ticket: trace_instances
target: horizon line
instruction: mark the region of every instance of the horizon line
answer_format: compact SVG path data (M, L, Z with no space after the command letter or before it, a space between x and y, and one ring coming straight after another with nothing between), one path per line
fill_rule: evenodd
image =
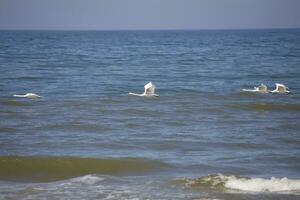
M300 29L300 27L275 27L271 28L206 28L200 29L202 28L180 29L1 29L0 27L0 31L224 31L229 30L227 31L234 30L279 30L296 29Z

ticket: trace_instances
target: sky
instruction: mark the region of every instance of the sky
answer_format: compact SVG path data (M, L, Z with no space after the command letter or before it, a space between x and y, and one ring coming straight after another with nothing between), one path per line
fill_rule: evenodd
M0 29L6 29L11 30L18 29L25 30L29 29L48 30L122 30L185 29L249 29L272 28L300 28L300 0L0 0Z

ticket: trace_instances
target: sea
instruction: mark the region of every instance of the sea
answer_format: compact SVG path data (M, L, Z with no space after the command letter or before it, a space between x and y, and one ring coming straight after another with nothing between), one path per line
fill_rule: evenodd
M0 199L8 200L19 199L67 199L166 200L211 200L300 199L300 29L268 29L264 30L168 30L144 31L0 31ZM291 93L285 94L243 92L242 89L249 89L264 84L274 91L276 83L285 84ZM148 97L130 96L128 92L143 93L145 84L151 81L156 87L155 93L160 97ZM13 97L14 94L34 93L43 97L34 99Z

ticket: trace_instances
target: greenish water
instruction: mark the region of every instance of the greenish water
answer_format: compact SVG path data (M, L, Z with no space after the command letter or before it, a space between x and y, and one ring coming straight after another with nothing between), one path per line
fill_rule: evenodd
M95 159L87 158L65 157L25 157L7 156L5 157L0 157L0 176L1 180L33 182L46 182L63 180L90 174L96 174L121 175L133 173L136 174L143 173L168 167L167 165L160 162L140 159Z

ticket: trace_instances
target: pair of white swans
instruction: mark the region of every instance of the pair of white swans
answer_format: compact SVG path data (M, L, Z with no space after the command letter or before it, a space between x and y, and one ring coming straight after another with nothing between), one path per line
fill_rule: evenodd
M155 85L152 84L152 82L147 83L145 86L144 85L145 92L141 94L133 93L129 92L131 93L128 94L138 96L154 97L158 97L160 95L156 94L155 93ZM23 95L17 94L12 95L15 97L24 98L29 98L33 99L38 98L42 98L42 96L40 96L34 93L28 93Z
M249 92L267 93L271 92L272 93L290 93L290 91L288 91L289 88L282 84L276 83L276 89L271 91L269 91L266 85L262 84L260 86L256 87L253 88L255 89L242 89L242 91Z

